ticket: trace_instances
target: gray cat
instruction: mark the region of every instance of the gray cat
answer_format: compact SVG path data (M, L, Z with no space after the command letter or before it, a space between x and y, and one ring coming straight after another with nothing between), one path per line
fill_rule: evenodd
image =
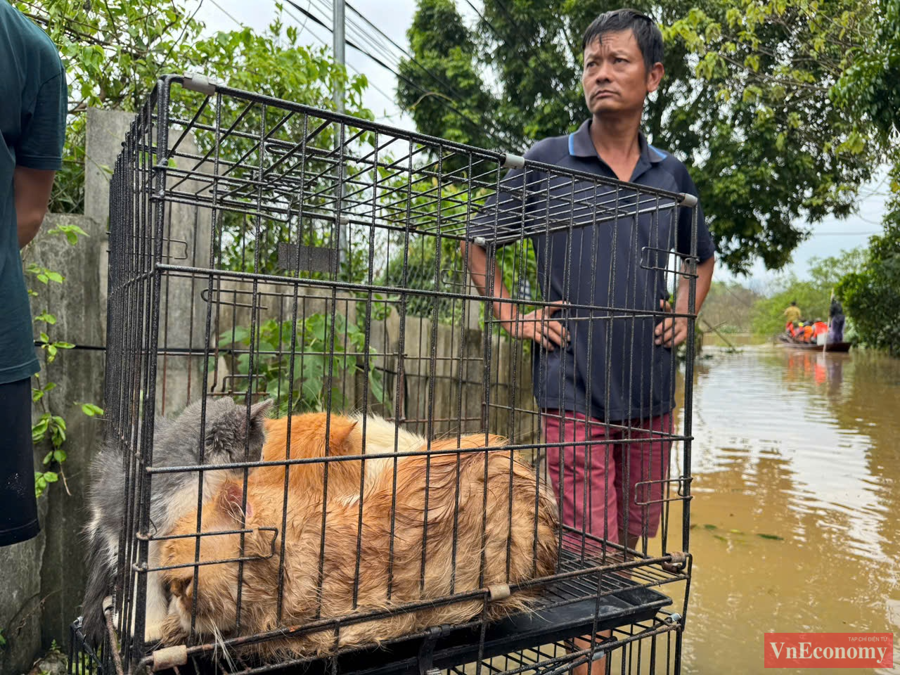
M86 529L88 541L87 561L88 579L82 611L84 635L95 645L101 645L105 629L102 601L112 593L118 559L119 538L125 527L126 486L124 456L118 448L109 443L97 456L92 465L92 482L88 496L91 519ZM264 401L251 406L248 430L246 405L236 403L230 398L208 398L206 404L204 465L216 465L245 461L245 448L249 438L249 461L259 460L264 442L264 417L273 400ZM153 467L198 465L201 424L201 400L190 405L174 420L156 418L152 463ZM169 532L176 521L197 506L199 480L197 471L154 474L151 481L150 534L160 536ZM160 574L150 572L148 576L147 589L145 643L158 640L160 626L168 611L167 595ZM203 484L204 503L215 494L219 486L232 471L204 471ZM148 561L150 567L159 566L160 541L150 541ZM136 480L132 477L132 490Z

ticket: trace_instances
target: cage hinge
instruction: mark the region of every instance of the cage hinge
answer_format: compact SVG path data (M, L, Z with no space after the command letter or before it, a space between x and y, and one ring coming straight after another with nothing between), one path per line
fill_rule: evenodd
M687 555L683 552L678 551L668 554L671 556L671 560L667 562L663 562L662 565L663 569L668 572L675 573L682 571L685 568L687 560Z
M184 78L183 85L185 89L199 92L208 96L215 94L218 84L217 78L211 78L200 74L192 73L187 73Z
M504 154L503 168L508 169L522 169L525 165L525 161L524 157L509 153Z
M488 601L493 602L500 601L510 597L511 593L510 585L506 584L498 584L488 587Z
M438 671L434 667L433 662L434 654L434 650L437 640L444 632L442 627L432 627L427 630L419 649L417 661L419 675L436 675Z
M151 668L152 672L157 672L170 669L174 667L187 664L188 657L186 645L177 645L179 646L169 647L154 651L152 654L152 663Z

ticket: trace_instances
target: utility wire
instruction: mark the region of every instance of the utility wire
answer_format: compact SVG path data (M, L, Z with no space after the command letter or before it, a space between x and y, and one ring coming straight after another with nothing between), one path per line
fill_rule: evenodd
M351 40L346 42L368 57L423 94L419 101L428 96L436 95L461 105L465 105L458 94L455 98L439 91L429 91L416 82L398 72L399 64L402 58L391 52L365 28L359 26L351 16L348 22L351 29L355 29L360 43L366 42L387 57L380 59L367 50L362 48ZM495 141L499 141L504 149L514 149L518 147L517 143L509 140L503 133L496 124L481 116L480 122L467 115L453 105L448 105L449 108L481 130L486 131ZM453 87L429 71L415 60L413 56L400 49L416 66L447 86ZM327 17L332 8L323 0L316 0ZM322 19L318 19L318 23L327 29L327 25Z
M457 98L462 98L462 95L445 79L433 73L417 61L411 53L406 50L387 35L366 17L348 2L345 2L346 7L361 18L361 19L398 50L415 65L437 81L442 84Z
M394 42L367 19L362 18L400 50L414 65L428 74L438 82L451 89L451 96L446 95L442 92L435 92L428 90L409 78L400 74L397 69L401 60L395 53L391 53L380 40L376 40L369 31L357 24L354 19L350 18L348 23L356 32L360 42L366 42L384 55L386 59L380 59L351 41L347 42L354 48L373 59L377 64L385 68L417 90L424 94L419 100L428 96L437 94L444 98L464 105L461 95L445 80L434 74L417 61L414 57ZM479 122L470 117L452 105L448 105L449 108L474 125L480 130L484 129L496 142L498 139L504 149L515 149L518 144L509 140L495 124L482 116ZM327 16L332 8L323 0L316 0ZM325 23L319 18L318 23L327 28ZM392 62L387 64L384 60Z
M382 95L385 99L393 104L395 103L393 96L388 94L374 83L369 82L369 86ZM328 48L329 46L327 42L311 31L307 30L308 33L319 42ZM284 12L296 22L301 24L300 19L293 14L286 7ZM346 66L358 75L362 76L363 74L351 64L347 63ZM305 26L311 15L305 15L305 19L302 24ZM319 21L318 22L314 16L312 20L327 29L327 27ZM388 118L393 116L384 116Z
M347 44L371 59L377 64L384 68L414 88L426 95L432 95L437 94L448 101L446 106L462 119L470 123L475 129L483 130L504 149L515 149L515 145L491 129L487 120L483 118L479 121L472 118L455 106L452 99L444 94L427 90L412 80L402 74L366 49L348 39ZM332 32L333 28L325 23L321 18L299 6L294 0L285 0L294 8L310 18L315 23Z

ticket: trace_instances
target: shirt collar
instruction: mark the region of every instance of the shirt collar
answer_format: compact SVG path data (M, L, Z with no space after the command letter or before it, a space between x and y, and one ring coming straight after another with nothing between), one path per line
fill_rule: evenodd
M590 132L591 119L587 119L575 132L570 134L568 140L568 149L571 156L600 158L593 144ZM647 143L646 139L643 133L639 131L638 137L641 156L639 163L657 164L665 159L665 154Z

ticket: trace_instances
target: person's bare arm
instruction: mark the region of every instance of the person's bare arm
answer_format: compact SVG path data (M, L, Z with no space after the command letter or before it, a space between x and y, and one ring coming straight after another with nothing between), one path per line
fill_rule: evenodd
M562 307L563 303L539 309L525 315L519 315L515 302L493 302L493 314L513 337L524 339L532 339L551 351L568 339L567 332L560 322L548 319ZM485 249L475 244L469 245L465 242L461 242L460 247L463 257L467 264L472 281L482 296L487 296L490 279L487 274L488 256ZM498 264L494 261L493 272L492 297L503 300L511 300L511 294L503 282L502 273Z
M25 167L17 166L14 171L14 193L17 222L18 243L20 249L32 241L37 234L39 230L47 211L51 190L55 175L54 171L30 169Z
M655 344L674 348L686 340L688 331L687 319L683 317L668 318L657 325L655 332ZM714 255L697 266L697 277L695 301L695 310L698 314L710 289L715 263ZM680 277L675 309L675 314L687 314L689 298L689 277ZM665 309L670 305L665 301L661 301L661 306Z

